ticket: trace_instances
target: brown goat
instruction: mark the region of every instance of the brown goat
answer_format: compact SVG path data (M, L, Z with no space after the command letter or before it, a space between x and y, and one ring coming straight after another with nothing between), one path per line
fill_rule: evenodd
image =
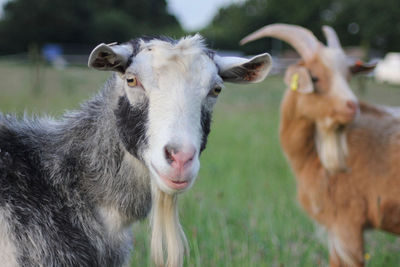
M331 266L364 266L363 239L363 231L368 228L376 228L400 235L400 117L386 107L379 107L364 103L359 103L349 87L348 80L351 76L350 68L346 65L346 58L336 34L332 28L325 26L323 29L328 41L328 47L320 43L310 31L299 26L275 24L264 27L241 41L245 43L263 37L275 37L292 45L303 58L300 62L289 67L286 72L285 81L289 88L286 92L281 105L281 118L280 133L281 145L294 172L297 180L298 200L309 215L328 230L329 236Z

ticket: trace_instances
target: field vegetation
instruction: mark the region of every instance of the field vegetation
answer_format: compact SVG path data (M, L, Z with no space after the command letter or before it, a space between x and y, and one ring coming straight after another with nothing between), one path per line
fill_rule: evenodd
M296 182L280 148L278 135L279 123L279 106L284 90L284 86L281 75L269 77L264 83L242 87L227 84L220 96L214 114L211 134L208 145L201 158L202 167L197 181L190 191L180 196L180 217L190 244L190 257L184 266L328 266L328 252L326 248L326 238L322 230L308 218L296 201ZM42 66L38 69L34 66L6 61L0 61L0 112L5 113L49 115L59 117L65 109L79 109L79 104L99 90L104 82L111 74L87 69L83 67L70 67L64 70L59 70ZM383 232L373 231L366 234L366 250L367 266L398 266L400 262L400 238ZM382 104L400 105L400 87L376 84L372 79L366 79L366 91L359 98ZM132 266L150 266L148 220L134 224L134 252L132 256ZM355 80L352 86L358 93L359 81Z

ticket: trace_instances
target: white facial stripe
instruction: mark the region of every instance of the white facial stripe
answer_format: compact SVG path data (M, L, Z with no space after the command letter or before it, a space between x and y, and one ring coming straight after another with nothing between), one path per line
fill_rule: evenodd
M218 75L218 70L214 62L204 52L204 47L202 42L198 37L184 39L175 44L171 44L158 39L142 45L140 51L133 60L131 65L126 71L127 75L135 75L143 86L143 89L137 88L131 88L125 84L125 90L129 100L133 104L139 99L145 97L149 98L149 104L147 128L148 148L145 152L144 159L147 165L152 167L151 173L158 185L163 191L172 193L171 189L166 187L159 175L169 176L172 172L170 164L166 159L165 147L171 144L183 149L189 147L195 148L196 152L190 168L183 175L183 179L189 179L189 187L193 182L200 166L198 158L203 136L201 121L201 111L203 107L210 111L215 103L215 98L207 97L210 90L215 84L221 84L222 80Z
M350 88L348 83L346 79L347 70L348 68L345 56L341 50L337 49L328 48L324 48L322 52L322 60L324 64L328 69L332 71L331 76L332 74L331 88L334 90L330 90L330 94L337 99L341 99L346 101L350 101L357 102L357 98L356 97Z
M335 90L331 90L333 96L338 99L341 99L349 101L357 102L357 98L356 97L350 88L348 83L347 82L344 77L338 74L336 74L332 77L334 77L332 81L332 87Z
M340 49L329 48L325 47L322 51L322 60L325 65L329 68L333 69L338 72L343 74L344 77L346 75L348 71L348 67L347 63L346 56Z

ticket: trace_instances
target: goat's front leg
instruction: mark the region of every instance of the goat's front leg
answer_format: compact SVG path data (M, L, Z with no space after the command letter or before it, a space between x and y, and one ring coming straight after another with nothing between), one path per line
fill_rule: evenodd
M364 266L363 232L361 226L355 226L344 223L339 225L335 225L329 232L329 239L330 261L330 267L360 267Z

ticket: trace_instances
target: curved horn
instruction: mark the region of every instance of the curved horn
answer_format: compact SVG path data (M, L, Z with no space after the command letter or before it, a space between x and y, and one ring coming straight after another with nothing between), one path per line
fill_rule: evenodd
M343 50L342 49L339 38L338 37L335 31L332 27L326 25L322 27L323 32L327 41L327 43L328 47L333 48L339 49Z
M288 43L295 48L295 49L301 56L305 61L307 61L313 58L315 54L322 45L310 31L300 26L285 24L272 24L266 26L247 36L240 41L241 46L242 45L251 41L264 37L273 37L284 41Z

